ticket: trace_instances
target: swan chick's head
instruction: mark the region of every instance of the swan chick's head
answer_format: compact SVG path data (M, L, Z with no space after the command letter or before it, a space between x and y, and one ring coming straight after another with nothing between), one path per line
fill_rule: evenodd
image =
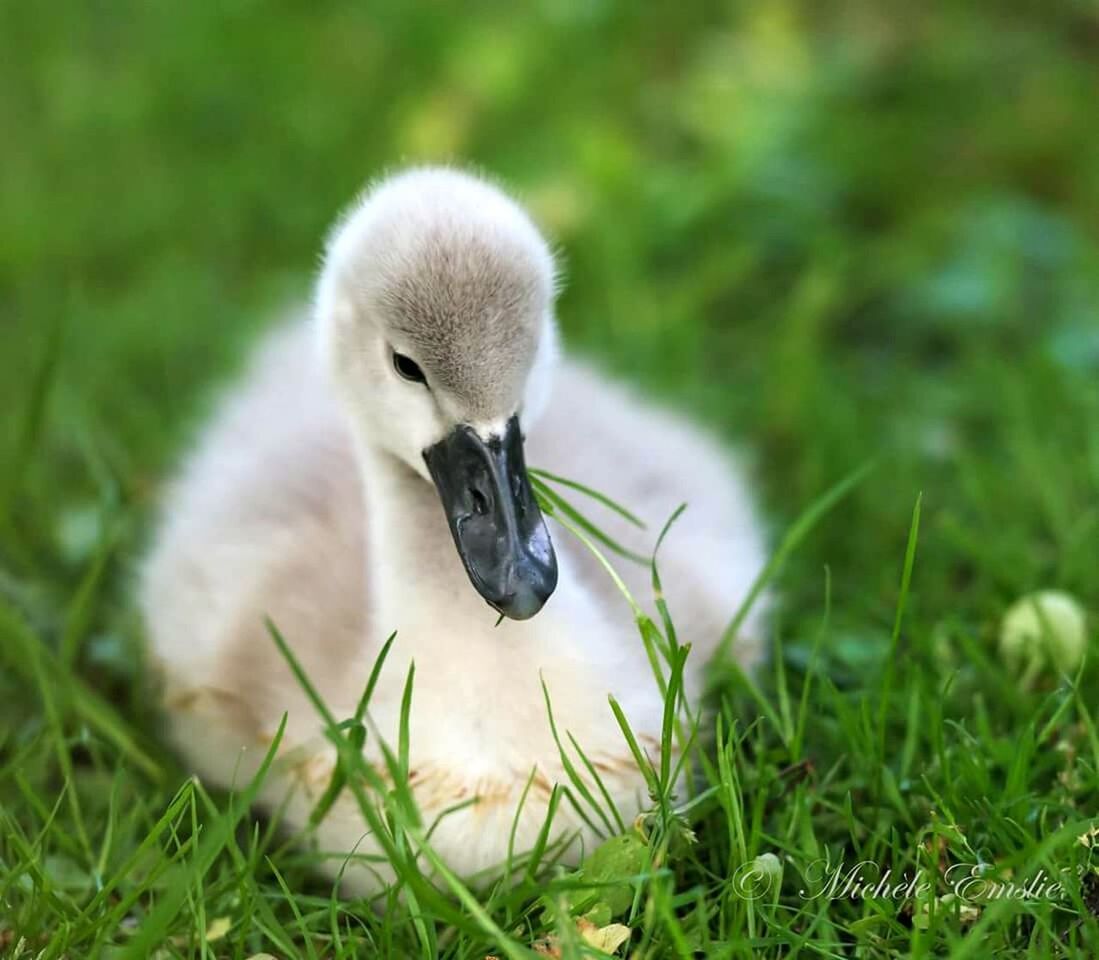
M556 351L556 335L552 309L555 284L553 259L542 236L521 208L497 188L474 176L448 169L425 168L396 175L369 189L332 232L317 290L316 315L324 356L362 444L396 457L438 489L457 549L475 588L497 611L520 620L536 614L556 585L557 569L552 546L529 484L523 460L522 428L529 426L543 404Z

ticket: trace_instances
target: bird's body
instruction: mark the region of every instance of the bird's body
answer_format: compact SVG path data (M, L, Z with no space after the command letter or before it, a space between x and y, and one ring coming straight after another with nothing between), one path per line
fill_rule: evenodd
M627 823L647 802L645 786L607 701L614 694L644 749L656 758L664 706L626 599L584 545L550 519L558 589L531 619L500 619L479 594L479 560L466 558L461 519L453 531L422 463L394 452L402 425L394 399L424 385L373 381L386 418L366 428L357 412L372 405L369 380L393 374L355 372L354 389L334 352L347 349L346 330L333 323L314 346L326 310L337 311L323 281L315 318L294 320L271 335L192 453L169 495L160 534L144 570L142 601L174 741L199 774L219 784L243 783L258 765L285 712L287 725L280 759L262 794L267 804L286 803L286 822L300 828L331 778L334 752L324 739L320 720L272 639L266 621L274 622L337 719L351 716L386 637L398 633L369 705L368 760L381 769L378 736L396 745L408 666L415 665L409 732L409 783L426 824L435 850L460 875L499 867L510 846L518 855L535 844L553 783L567 781L547 717L544 683L562 741L571 733L600 775ZM569 495L603 530L638 553L651 553L657 531L680 502L689 504L659 552L661 575L681 642L692 642L688 684L697 693L701 668L762 565L764 544L751 499L733 462L699 430L570 359L559 361L553 387L531 385L557 358L551 342L518 382L523 399L496 400L500 421L518 409L528 421L527 462L597 489L628 507L650 525L642 532L596 502ZM345 854L377 854L354 799L346 791L316 829L318 848L331 853L331 872L341 870ZM354 891L376 890L392 875L385 861L349 865L344 882ZM652 609L649 569L610 556L641 607ZM469 178L448 171L407 176L436 177L416 194L429 209L434 189L460 195ZM746 620L734 654L747 665L760 653L760 610ZM552 834L593 837L567 802L559 807ZM442 386L425 362L429 386L452 399L460 390ZM493 422L495 412L487 408L457 422Z

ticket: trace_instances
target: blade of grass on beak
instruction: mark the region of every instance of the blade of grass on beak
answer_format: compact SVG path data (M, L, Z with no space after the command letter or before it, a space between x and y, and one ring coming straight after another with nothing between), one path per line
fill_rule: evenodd
M551 481L578 491L594 499L616 513L639 529L646 529L646 524L623 506L604 494L573 480L556 475L544 470L531 468L528 472L536 477Z
M625 558L641 564L648 564L647 558L625 547L613 539L585 517L566 500L536 477L532 477L532 485L540 500L549 502L553 509L545 512L559 519L557 511L564 513L575 523L613 552Z

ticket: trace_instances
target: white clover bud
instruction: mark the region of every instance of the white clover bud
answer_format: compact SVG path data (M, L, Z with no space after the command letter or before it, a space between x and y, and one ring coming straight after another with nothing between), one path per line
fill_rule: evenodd
M773 853L768 852L757 856L754 860L754 864L758 872L762 875L774 879L781 878L783 871L783 867L780 859Z
M1014 670L1022 668L1032 675L1051 662L1059 671L1071 673L1081 664L1087 645L1087 637L1084 611L1075 598L1063 591L1043 590L1023 597L1010 607L1003 619L1000 635L1000 652L1007 665Z
M746 900L757 900L769 896L777 896L781 883L783 868L781 860L774 853L763 853L752 860L744 863L733 875L734 890L739 897Z

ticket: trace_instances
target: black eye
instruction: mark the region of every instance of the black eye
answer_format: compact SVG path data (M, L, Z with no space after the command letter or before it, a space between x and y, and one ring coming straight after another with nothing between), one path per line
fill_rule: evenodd
M393 356L393 362L394 368L399 375L406 380L421 383L426 383L425 375L419 365L409 357L394 351Z

